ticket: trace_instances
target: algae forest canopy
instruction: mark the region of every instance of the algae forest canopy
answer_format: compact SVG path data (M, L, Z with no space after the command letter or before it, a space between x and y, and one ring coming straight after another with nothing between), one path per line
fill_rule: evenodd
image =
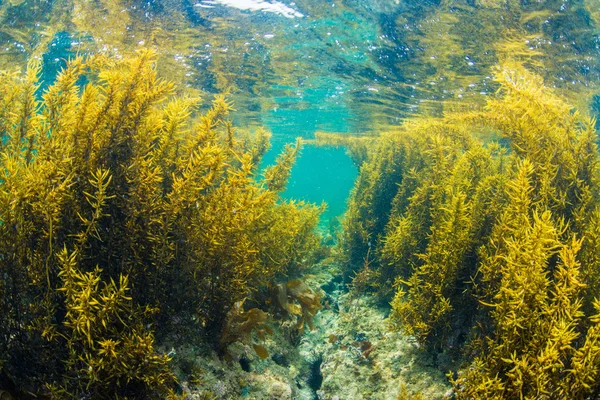
M600 111L600 0L0 0L0 399L298 399L302 400L419 399L600 399L600 173L597 122Z

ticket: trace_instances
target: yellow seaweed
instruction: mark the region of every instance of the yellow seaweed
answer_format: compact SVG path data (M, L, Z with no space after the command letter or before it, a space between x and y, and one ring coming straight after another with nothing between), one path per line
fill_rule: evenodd
M498 94L479 110L448 113L441 118L417 117L408 120L397 131L384 133L365 147L366 152L343 226L341 250L351 272L368 263L374 291L392 302L391 325L412 335L429 350L443 351L465 360L452 379L458 399L591 398L600 392L597 334L598 263L598 159L594 121L576 111L544 85L542 80L517 64L509 64L497 69ZM322 135L323 145L344 141ZM394 282L395 294L384 289Z
M227 310L278 276L299 273L321 241L314 231L321 209L307 203L283 201L278 194L285 186L298 147L289 147L264 180L257 179L257 166L269 146L269 134L263 130L237 133L228 116L233 107L224 96L217 96L203 115L197 111L200 100L190 96L175 96L175 85L157 77L155 53L145 50L130 58L117 59L101 56L73 59L39 99L39 61L32 60L25 75L2 73L0 101L0 254L0 325L10 328L0 330L0 372L25 390L60 397L109 398L135 396L157 399L172 395L174 378L168 367L169 357L156 353L154 345L176 329L198 335L218 347L220 335L226 335Z

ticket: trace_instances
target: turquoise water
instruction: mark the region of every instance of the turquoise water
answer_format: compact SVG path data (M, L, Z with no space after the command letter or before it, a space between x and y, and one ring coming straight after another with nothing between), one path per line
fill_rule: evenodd
M263 122L274 134L272 151L265 157L264 164L272 163L284 144L293 141L296 136L305 139L314 139L314 131L351 132L349 124L352 114L343 104L341 95L334 87L329 89L308 90L298 93L296 97L280 97L276 99L277 106L267 114ZM343 214L345 207L345 201L357 175L357 170L343 149L331 149L309 146L304 147L293 170L287 190L283 193L284 197L318 203L327 202L327 209L322 218L322 225L325 226ZM295 105L302 101L308 104L306 109L298 109Z

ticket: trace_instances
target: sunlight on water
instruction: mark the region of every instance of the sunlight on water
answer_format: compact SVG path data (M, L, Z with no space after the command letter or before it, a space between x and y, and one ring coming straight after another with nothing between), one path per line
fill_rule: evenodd
M202 7L209 8L219 4L244 10L268 12L278 14L288 18L303 17L303 14L284 4L276 1L271 2L252 0L204 0L194 5L196 7Z

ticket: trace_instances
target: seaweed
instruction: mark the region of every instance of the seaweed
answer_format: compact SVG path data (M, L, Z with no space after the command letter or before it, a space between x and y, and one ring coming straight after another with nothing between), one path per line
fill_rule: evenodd
M598 224L598 154L594 121L578 112L546 86L541 79L518 64L507 64L496 70L498 93L484 108L447 113L439 118L420 116L408 120L394 132L384 132L369 145L345 220L341 252L350 262L347 270L354 271L366 259L371 289L384 299L391 299L389 287L396 289L391 302L390 325L415 337L426 350L434 353L445 352L463 363L450 374L457 399L522 398L596 398L600 390L597 337L598 323ZM356 285L364 290L366 269L355 275ZM324 137L325 146L332 142L331 137Z
M2 73L0 83L0 252L0 376L21 390L42 394L50 390L55 396L110 398L117 396L163 397L172 393L176 381L168 369L169 357L156 352L155 342L191 340L191 336L216 347L229 340L225 328L228 311L277 277L300 272L321 241L315 231L321 208L309 204L282 200L277 194L284 187L299 146L290 146L265 179L260 179L257 167L269 146L269 133L261 129L251 132L233 127L228 117L233 105L223 96L217 95L204 113L199 113L200 99L176 93L176 86L158 77L154 52L143 50L133 57L113 58L106 56L77 57L68 62L55 81L38 97L40 62L33 58L25 74Z
M234 304L233 308L229 311L223 331L220 336L219 343L219 349L221 353L231 358L226 348L231 344L238 342L246 344L251 344L252 340L252 333L256 332L257 336L264 341L267 334L274 333L267 323L268 317L267 313L257 308L252 308L248 310L244 310L244 305L245 299ZM258 356L262 359L268 358L268 352L263 346L252 343L254 349Z
M321 299L323 294L310 288L306 283L299 279L295 279L284 283L279 283L274 286L275 296L278 307L282 309L290 316L296 319L295 323L295 327L299 335L303 333L306 325L312 330L314 329L313 320L317 312L322 308Z

